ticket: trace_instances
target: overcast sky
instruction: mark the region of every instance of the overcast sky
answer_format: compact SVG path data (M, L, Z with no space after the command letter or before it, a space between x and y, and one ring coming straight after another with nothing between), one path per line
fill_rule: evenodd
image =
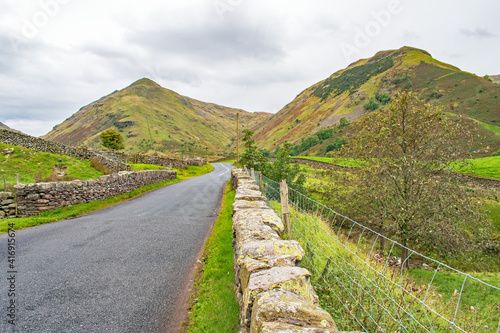
M478 75L500 74L500 2L496 0L467 1L463 0L353 0L349 1L325 0L147 0L141 1L119 0L0 0L0 122L34 136L42 135L84 106L143 77L151 78L164 87L193 98L252 111L277 112L303 90L360 58L370 57L380 50L397 49L406 45L425 49L438 59Z

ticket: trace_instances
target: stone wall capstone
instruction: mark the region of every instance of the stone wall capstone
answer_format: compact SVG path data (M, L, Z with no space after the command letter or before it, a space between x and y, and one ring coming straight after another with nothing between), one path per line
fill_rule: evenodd
M16 216L16 208L17 206L14 194L10 192L0 192L0 218L12 217Z
M90 180L77 180L64 182L21 184L15 185L16 191L18 210L18 216L31 216L60 207L67 206L98 200L102 200L137 189L141 187L177 177L177 172L174 170L150 170L136 172L124 171Z
M336 325L329 313L319 307L318 299L310 280L311 272L298 266L305 254L300 244L293 240L281 240L280 235L284 230L284 225L276 213L268 207L266 201L255 182L247 173L240 169L232 169L231 180L236 192L233 208L234 260L237 298L240 305L241 332L259 333L264 332L280 332L284 333L301 332L331 333L338 332Z

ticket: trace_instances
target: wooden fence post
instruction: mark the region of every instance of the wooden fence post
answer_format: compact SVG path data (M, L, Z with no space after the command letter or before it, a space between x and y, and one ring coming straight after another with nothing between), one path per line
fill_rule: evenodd
M17 185L19 185L19 173L18 175L17 173L16 178Z
M243 165L245 173L248 174L248 171L246 165L244 167Z
M282 180L280 184L280 195L281 201L282 217L282 221L286 230L289 239L292 239L291 231L290 214L288 202L288 187L286 183L286 180Z
M263 179L262 172L260 171L258 171L259 181L259 189L262 194L264 193L263 190Z
M253 168L251 168L251 176L254 181L255 179L255 172Z

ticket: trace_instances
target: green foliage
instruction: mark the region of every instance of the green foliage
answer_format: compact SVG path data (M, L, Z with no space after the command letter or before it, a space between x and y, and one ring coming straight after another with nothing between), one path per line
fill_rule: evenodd
M405 82L410 79L410 76L407 74L405 73L398 77L392 80L392 84L393 83L397 85L402 83Z
M309 137L302 141L300 148L301 151L305 151L314 146L318 144L319 144L320 141L316 135Z
M275 161L267 165L265 172L266 176L273 180L279 182L286 179L288 186L295 189L300 191L304 191L303 186L306 180L306 179L299 166L291 163L290 151L291 145L287 141L280 149L276 157Z
M247 166L247 168L252 169L259 171L263 171L265 169L267 162L267 158L264 157L261 151L257 150L257 146L255 144L255 140L252 138L254 133L250 130L246 129L242 131L245 134L242 140L244 144L245 149L240 158L239 164Z
M231 216L235 193L228 183L225 194L220 214L211 234L206 243L202 260L203 264L195 282L196 297L192 302L191 310L189 314L189 324L187 332L192 333L202 332L204 333L235 332L239 331L239 306L234 293L235 284L234 273L232 240L233 240Z
M456 143L461 139L468 137L467 144L473 144L472 133L458 121L448 119L442 110L427 104L423 105L413 93L398 94L385 112L371 113L352 125L353 130L349 139L349 146L344 146L336 156L356 158L366 163L364 167L343 175L333 174L332 185L343 187L343 192L331 187L332 199L330 204L337 205L343 203L349 207L350 215L381 233L394 237L403 245L448 253L466 252L474 250L474 244L486 238L489 231L489 224L484 215L478 210L478 200L472 200L471 194L464 189L455 173L450 171L454 159L467 156L470 149L467 145ZM405 259L407 254L403 253Z
M487 73L484 77L484 79L488 80L489 82L493 82L493 81Z
M380 106L380 104L378 103L376 98L372 97L368 102L363 105L364 109L368 111L373 111L377 110Z
M326 140L330 138L335 134L335 130L332 128L324 128L326 129L322 129L317 132L316 135L320 141L325 140ZM342 119L346 119L345 118L344 116L341 120L342 122Z
M327 153L332 151L341 149L346 143L346 141L345 139L341 139L337 137L334 142L334 143L328 145L326 149L326 151Z
M271 155L269 150L265 149L261 149L259 150L263 157L267 158L271 157L269 156Z
M392 56L379 56L373 58L365 64L350 68L343 71L340 75L331 77L326 80L314 90L313 94L325 101L334 92L336 97L346 91L354 91L369 80L372 77L384 72L393 66L394 62Z
M105 131L104 131L100 134L101 144L105 147L114 150L120 150L125 148L123 142L123 138L120 133L113 129L109 129Z
M342 117L339 122L338 129L341 129L346 127L350 124L346 117Z
M388 93L379 94L381 93L379 92L377 92L375 96L375 99L381 103L383 105L387 105L391 100L392 99Z

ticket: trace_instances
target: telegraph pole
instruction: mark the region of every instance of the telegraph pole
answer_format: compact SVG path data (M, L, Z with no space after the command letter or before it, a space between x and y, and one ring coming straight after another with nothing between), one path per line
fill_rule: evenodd
M237 113L237 140L236 144L237 152L237 158L236 162L238 165L239 161L239 113Z

